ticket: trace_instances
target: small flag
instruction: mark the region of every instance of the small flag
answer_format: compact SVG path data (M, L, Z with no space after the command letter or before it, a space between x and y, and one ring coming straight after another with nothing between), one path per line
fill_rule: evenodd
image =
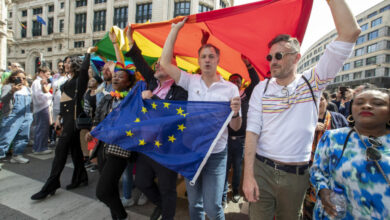
M22 28L25 29L26 29L26 26L21 22L19 22Z
M38 15L37 16L37 22L42 23L40 24L46 25L46 23L43 18Z

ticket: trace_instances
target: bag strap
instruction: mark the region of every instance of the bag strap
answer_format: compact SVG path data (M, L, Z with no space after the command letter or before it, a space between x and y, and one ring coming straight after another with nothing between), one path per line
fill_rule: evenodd
M75 100L74 107L74 119L76 122L77 114L77 107L78 99L77 101L78 97L78 79L77 77L76 82L75 94L74 99Z
M317 103L317 101L312 88L311 85L308 80L303 74L302 77L307 84L309 88L312 95L312 96L314 103L315 106L318 113L318 107L316 103Z
M352 129L349 131L347 136L344 142L343 149L341 154L339 158L338 159L337 163L336 163L335 167L337 167L343 155L346 148L348 142L351 135L354 131L354 128L350 128Z
M266 84L265 89L264 87L263 96L267 90L270 80L270 78L268 78Z

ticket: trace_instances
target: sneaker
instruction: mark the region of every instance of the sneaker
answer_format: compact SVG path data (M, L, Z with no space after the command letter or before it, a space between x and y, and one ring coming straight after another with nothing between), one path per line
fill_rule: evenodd
M160 207L158 206L157 205L153 212L151 216L150 215L150 220L157 220L162 219L162 211Z
M134 205L135 203L134 199L133 198L127 199L123 197L121 199L122 204L126 209L126 207L130 207Z
M141 206L146 204L148 200L145 194L141 193L141 194L137 202L137 205Z
M234 203L238 203L241 196L239 195L241 194L234 194L232 198L232 200Z
M43 151L37 152L36 151L32 154L39 155L49 154L53 152L51 149L48 149Z
M222 208L225 209L227 208L227 201L222 201Z
M84 166L86 169L91 168L94 164L90 161L88 160L84 162Z
M17 163L24 164L29 162L29 159L25 158L21 155L15 155L14 157L13 155L10 161L10 163Z
M94 164L93 163L92 167L91 167L87 170L92 173L96 172L97 170L98 172L98 166Z

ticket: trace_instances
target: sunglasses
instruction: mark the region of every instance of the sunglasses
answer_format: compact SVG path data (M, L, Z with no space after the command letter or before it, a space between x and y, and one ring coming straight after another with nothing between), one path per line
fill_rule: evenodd
M294 54L298 52L276 52L274 56L276 60L280 60L283 59L284 56L290 54ZM273 58L274 57L270 54L269 53L266 57L267 61L271 62Z
M382 154L375 148L382 145L382 143L381 142L377 140L372 137L369 137L368 141L371 145L371 146L366 148L366 156L367 160L373 161L377 161L381 160Z

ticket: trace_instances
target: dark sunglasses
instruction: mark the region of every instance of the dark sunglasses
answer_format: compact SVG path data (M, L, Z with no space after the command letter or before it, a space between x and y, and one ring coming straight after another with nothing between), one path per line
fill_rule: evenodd
M298 52L276 52L275 55L274 54L276 60L280 60L283 59L284 56L290 54L294 54ZM273 58L274 57L270 54L269 53L266 57L267 61L271 62Z
M368 141L371 145L371 146L366 148L366 155L367 159L373 161L377 161L381 160L381 156L382 156L380 152L375 148L382 145L382 143L381 142L377 140L372 137L369 137Z

